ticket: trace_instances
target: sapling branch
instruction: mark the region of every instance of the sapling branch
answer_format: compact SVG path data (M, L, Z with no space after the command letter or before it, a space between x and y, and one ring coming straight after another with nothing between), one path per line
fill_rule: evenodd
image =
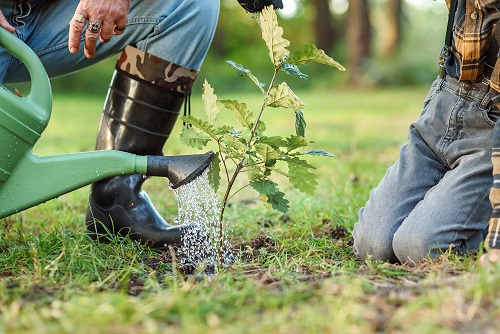
M276 66L274 70L273 76L266 92L264 95L264 101L262 105L258 115L254 123L254 125L250 134L250 137L247 144L247 148L249 149L252 147L252 143L253 137L254 137L257 130L257 127L262 116L263 112L267 105L266 101L266 97L269 96L271 90L274 85L276 78L281 66Z
M232 199L235 195L244 189L250 186L250 184L247 184L241 187L241 188L237 190L232 194L229 196L228 201Z
M229 180L229 173L227 165L225 156L221 154L220 153L220 158L223 165L227 180ZM217 141L217 145L219 150L217 151L219 152L223 151L222 150L221 142L219 141Z
M250 136L247 142L246 151L249 151L253 146L253 139L257 130L257 127L262 116L263 112L267 105L266 102L266 98L269 94L275 82L277 74L280 68L278 65L275 69L268 89L264 95L264 101L262 105L258 115L255 120L253 127L250 133ZM219 218L222 222L224 218L224 213L225 207L229 199L230 193L233 186L237 178L237 177L245 166L246 156L243 156L238 163L234 172L228 184L226 191L224 195L222 204L220 217Z

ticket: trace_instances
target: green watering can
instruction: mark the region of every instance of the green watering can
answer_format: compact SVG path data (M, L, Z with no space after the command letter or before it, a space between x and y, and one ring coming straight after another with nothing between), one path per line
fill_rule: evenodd
M49 122L52 104L51 88L48 76L41 62L33 51L24 43L6 30L0 27L0 45L25 64L31 77L31 91L26 97L20 97L0 84L0 218L16 213L97 181L117 175L136 174L167 177L170 181L170 186L175 189L195 179L209 166L214 154L212 151L205 154L177 156L142 156L114 150L94 151L42 157L33 154L32 149Z

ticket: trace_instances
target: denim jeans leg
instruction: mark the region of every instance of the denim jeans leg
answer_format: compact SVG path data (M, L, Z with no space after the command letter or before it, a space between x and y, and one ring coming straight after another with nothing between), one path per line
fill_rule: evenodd
M434 187L427 192L424 200L420 201L403 222L394 235L392 246L399 261L403 263L414 263L425 257L436 257L447 250L463 255L476 252L485 235L484 231L491 213L491 205L488 200L489 190L492 184L491 166L489 154L479 152L468 157L457 167L447 172L441 181Z
M480 83L459 83L455 80L448 79L443 86L442 95L451 102L458 96L453 105L448 119L446 132L436 148L448 170L436 186L432 188L402 223L393 238L393 250L401 263L415 262L428 256L436 257L446 250L462 255L476 252L484 240L485 233L492 210L488 196L493 183L491 159L493 128L498 117L498 110L493 110L491 106L482 105L489 89ZM428 131L431 120L440 118L434 114L434 118L415 125L421 132Z
M355 224L353 233L355 253L365 261L368 255L374 260L394 262L398 261L392 245L394 235L405 219L420 201L424 199L426 193L439 182L445 169L439 160L414 128L409 133L409 142L401 148L399 158L394 165L389 168L381 182L371 193L365 207L360 209L358 222Z
M173 0L169 1L153 0L132 0L126 29L122 35L114 36L109 43L98 43L95 57L91 59L86 59L82 51L84 42L82 37L81 50L76 54L70 54L67 43L69 27L67 23L72 19L78 0L51 2L33 2L31 14L25 18L26 25L18 29L16 34L32 48L40 58L51 78L77 71L120 53L127 45L131 45L156 56L194 70L199 70L209 48L217 23L219 11L219 0ZM25 67L0 49L0 62L5 60L4 65L0 65L0 70L8 66L0 77L0 81L10 82L29 81L29 76ZM0 0L0 9L7 12L11 5L11 1Z
M378 187L373 190L365 207L360 210L359 220L355 225L353 233L355 251L363 260L368 255L377 260L408 263L415 262L427 256L438 256L441 250L451 249L456 252L463 253L476 251L484 237L484 232L491 210L488 195L492 182L491 169L491 136L494 123L489 117L489 109L483 107L482 102L487 92L479 83L464 89L464 84L449 79L445 80L438 79L438 85L430 93L421 116L412 125L409 132L409 143L402 148L398 161L389 169Z

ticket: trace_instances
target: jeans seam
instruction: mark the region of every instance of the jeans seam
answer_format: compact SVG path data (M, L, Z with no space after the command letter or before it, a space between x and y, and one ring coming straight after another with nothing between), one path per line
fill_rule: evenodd
M483 98L481 101L480 106L481 109L484 110L488 110L490 109L489 105L491 100L490 98L490 94L488 92Z
M452 136L448 136L450 133L450 125L453 120L453 116L458 112L457 107L462 99L462 96L456 96L457 98L450 112L450 114L447 123L447 127L445 132L441 139L438 147L438 151L436 153L440 158L444 165L449 169L450 169L450 167L446 158L445 149L449 144L455 140Z
M127 21L127 25L142 24L148 23L157 24L161 22L163 20L160 18L146 17L136 18L138 17L130 19Z

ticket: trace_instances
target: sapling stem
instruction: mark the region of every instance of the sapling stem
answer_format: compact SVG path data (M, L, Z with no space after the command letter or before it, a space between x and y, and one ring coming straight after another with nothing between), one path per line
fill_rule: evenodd
M230 179L223 198L219 218L219 244L218 251L219 261L222 265L224 263L223 254L222 247L223 249L223 225L225 208L229 200L232 195L230 197L231 190L238 176L241 171L245 166L246 156L243 156L240 160L236 166L235 170ZM253 125L246 147L246 153L250 150L253 144L252 142L257 130L258 124L262 116L263 112L266 107L266 101L274 84L276 80L276 77L281 67L281 63L280 65L276 66L275 67L273 75L267 90L263 96L263 101L262 105ZM227 169L224 163L225 168L227 174Z

